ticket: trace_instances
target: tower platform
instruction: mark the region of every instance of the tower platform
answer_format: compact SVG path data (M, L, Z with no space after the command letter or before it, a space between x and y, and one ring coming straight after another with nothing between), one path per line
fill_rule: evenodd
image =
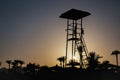
M75 20L77 20L90 15L90 13L88 12L83 11L74 9L71 9L66 12L60 15L60 18L70 19Z

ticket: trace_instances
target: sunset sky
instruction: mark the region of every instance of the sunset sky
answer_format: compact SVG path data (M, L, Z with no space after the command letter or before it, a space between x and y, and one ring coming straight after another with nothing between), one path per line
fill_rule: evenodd
M89 12L91 13L91 15L85 18L83 23L85 32L85 35L84 35L87 47L89 51L89 52L94 51L103 57L101 61L105 60L109 60L111 64L112 63L115 64L115 56L111 56L111 52L114 50L120 50L120 0L0 0L0 61L2 62L2 66L6 66L8 65L4 62L7 60L11 60L18 59L25 61L27 63L31 62L33 63L37 63L41 65L45 65L52 66L58 64L57 58L65 55L65 51L66 31L65 33L66 25L66 20L59 18L60 15L64 12L72 8ZM120 56L119 58L119 66L120 64Z

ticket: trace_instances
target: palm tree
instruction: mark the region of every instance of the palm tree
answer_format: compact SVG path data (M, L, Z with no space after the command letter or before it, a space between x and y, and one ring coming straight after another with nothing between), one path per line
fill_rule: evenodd
M13 68L12 66L13 70L17 71L18 69L19 60L15 60L12 62Z
M118 67L118 56L120 53L120 51L118 50L114 50L111 54L111 55L115 55L116 57L116 64Z
M18 65L19 63L18 67L20 71L21 73L23 69L22 66L25 62L21 60L18 60Z
M8 65L10 70L10 64L11 66L12 62L11 60L7 60L6 62Z
M0 67L2 63L0 61Z
M20 68L22 68L22 66L25 62L21 60L19 60Z
M58 58L57 59L60 63L61 68L63 66L64 68L64 63L66 59L66 58L67 57L63 56ZM62 64L63 64L63 65L62 66Z
M99 62L99 59L103 57L95 54L97 53L93 52L90 52L88 58L87 57L88 63L88 68L93 69L94 69L98 66Z
M26 68L27 72L32 73L34 73L36 69L36 64L34 63L30 63L28 64L27 64Z

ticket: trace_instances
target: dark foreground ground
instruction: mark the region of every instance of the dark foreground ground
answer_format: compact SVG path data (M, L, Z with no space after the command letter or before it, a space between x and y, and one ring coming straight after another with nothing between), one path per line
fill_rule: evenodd
M52 69L51 70L47 70L35 72L29 72L23 73L12 71L0 72L0 80L120 80L120 72L115 72L107 70L91 70L75 69L60 69L56 70Z

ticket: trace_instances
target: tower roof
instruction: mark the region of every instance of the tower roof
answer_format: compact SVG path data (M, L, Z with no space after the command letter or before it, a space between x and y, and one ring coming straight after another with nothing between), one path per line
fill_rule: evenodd
M74 9L71 9L66 12L60 15L60 18L70 19L75 20L77 20L90 15L90 13L88 12L83 11Z

